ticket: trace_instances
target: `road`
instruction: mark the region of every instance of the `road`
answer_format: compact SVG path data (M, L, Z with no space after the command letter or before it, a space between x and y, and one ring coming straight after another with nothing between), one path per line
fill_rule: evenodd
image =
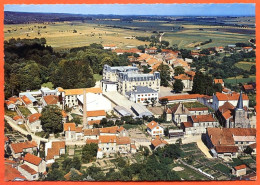
M17 125L13 119L8 116L5 115L4 117L8 124L15 130L26 136L26 135L30 134L31 135L33 140L37 142L39 145L40 141L44 142L48 142L48 139L42 138L31 133L23 129Z

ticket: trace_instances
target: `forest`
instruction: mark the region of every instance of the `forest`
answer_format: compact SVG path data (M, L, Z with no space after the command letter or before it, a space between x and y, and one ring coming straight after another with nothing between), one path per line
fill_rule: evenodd
M95 84L94 74L102 74L102 71L104 64L108 64L112 66L128 65L127 55L122 55L118 56L114 53L103 49L102 45L93 43L89 46L71 49L69 52L61 54L54 51L52 47L46 45L46 40L43 38L36 38L34 39L12 39L4 42L5 66L4 64L5 72L4 76L5 78L5 95L7 98L14 95L18 95L19 91L34 90L39 89L43 83L51 82L54 86L54 88L59 86L65 88L76 88L93 87Z

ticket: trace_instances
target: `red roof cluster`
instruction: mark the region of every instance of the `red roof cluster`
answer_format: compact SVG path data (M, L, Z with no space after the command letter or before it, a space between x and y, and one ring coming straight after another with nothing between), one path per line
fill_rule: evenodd
M28 117L29 123L32 123L38 120L40 120L38 119L42 116L41 115L40 113L36 113L34 114L33 114Z
M47 95L49 96L44 96L43 98L47 105L56 105L58 102L58 96L52 95Z
M29 153L27 153L24 158L24 161L28 162L37 166L41 163L42 159L42 158L39 157Z
M13 143L10 145L13 150L15 154L18 153L22 153L24 149L30 148L34 148L38 146L37 145L36 142L32 141L30 142L26 141L28 142L14 143Z

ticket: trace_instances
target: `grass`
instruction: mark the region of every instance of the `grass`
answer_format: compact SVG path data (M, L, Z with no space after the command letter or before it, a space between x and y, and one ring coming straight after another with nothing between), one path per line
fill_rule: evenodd
M52 46L56 50L66 50L75 47L79 47L88 45L92 43L105 44L115 44L120 48L128 48L128 46L149 45L149 42L145 42L135 39L128 39L124 37L139 36L144 36L149 37L157 34L151 33L154 31L163 31L165 33L162 39L170 42L170 46L177 44L179 48L188 49L193 49L192 44L206 41L212 38L212 43L201 46L201 48L205 48L219 46L225 46L229 44L233 44L239 42L243 42L247 43L249 38L254 37L254 28L241 28L229 26L202 25L206 23L190 22L192 21L180 22L154 21L140 21L135 20L131 22L116 20L91 20L83 22L78 21L70 22L61 22L47 25L40 23L5 25L4 28L5 39L8 40L11 38L26 38L45 37L48 45ZM38 26L46 26L46 28L38 28ZM77 32L73 34L73 30L77 30ZM177 29L178 27L183 27L183 29ZM235 23L240 24L240 20ZM29 30L30 26L34 30ZM198 29L203 28L203 31ZM176 29L172 30L174 26Z
M188 167L183 165L184 164L175 164L175 166L178 166L183 168L185 170L181 171L176 171L175 173L181 178L185 180L208 180L207 178L198 172Z
M48 83L44 83L40 86L45 87L46 87L50 89L53 89L54 86L52 82L46 82Z
M98 81L102 80L102 75L96 74L94 74L94 78L97 82Z
M17 115L16 111L13 111L5 109L5 115L8 116L12 118Z
M240 76L236 78L230 78L224 79L225 84L226 83L229 83L235 85L239 83L246 84L244 83L254 82L256 81L256 77L255 76L251 76L248 78L243 78Z
M20 106L18 107L21 112L24 116L24 117L28 117L31 113L27 108L23 106Z
M250 71L251 68L254 64L255 66L255 63L242 61L237 63L236 62L235 66L242 69L249 71Z
M220 163L217 164L211 167L213 167L213 168L226 174L230 174L231 170L231 169L224 165Z
M134 128L138 128L139 125L134 125L128 124L124 124L123 127L127 130Z

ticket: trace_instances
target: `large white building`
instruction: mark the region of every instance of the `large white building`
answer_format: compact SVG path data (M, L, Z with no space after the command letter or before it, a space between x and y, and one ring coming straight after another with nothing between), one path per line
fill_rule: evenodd
M160 74L159 72L155 72L152 74L139 74L123 72L121 72L119 73L118 84L118 92L123 95L125 95L126 92L134 90L136 86L145 86L155 90L158 92L160 91Z
M126 92L126 95L129 100L136 103L140 103L144 105L151 104L152 104L153 101L155 105L156 102L158 102L158 92L156 90L149 88L145 86L136 86L134 90L132 91ZM145 103L148 102L150 103Z

